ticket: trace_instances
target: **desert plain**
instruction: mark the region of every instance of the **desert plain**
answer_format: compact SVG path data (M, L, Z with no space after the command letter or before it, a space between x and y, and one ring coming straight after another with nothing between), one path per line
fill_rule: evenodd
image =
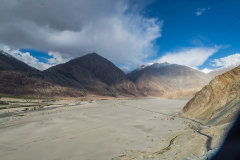
M207 138L197 133L191 128L189 128L189 124L194 125L194 123L180 117L179 113L187 102L187 100L146 99L116 100L77 101L65 100L60 100L47 102L43 102L44 107L32 111L30 106L27 111L18 108L0 109L0 154L1 160L92 160L135 159L181 159L193 152L195 142L202 146L202 150L197 150L195 154L202 154L206 151L206 144ZM193 135L191 144L185 143ZM179 139L175 139L180 135L186 135ZM176 145L172 150L169 145ZM181 142L186 145L181 147Z

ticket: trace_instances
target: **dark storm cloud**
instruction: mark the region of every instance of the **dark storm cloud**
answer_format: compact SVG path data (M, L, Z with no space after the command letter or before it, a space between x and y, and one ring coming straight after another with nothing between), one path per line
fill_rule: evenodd
M0 1L0 46L8 45L11 49L32 48L48 52L59 55L60 54L62 59L68 59L84 55L91 52L96 52L116 63L121 64L126 64L139 61L155 53L154 46L154 41L161 36L161 30L162 22L154 18L145 18L141 13L142 8L146 5L146 1L134 1L116 0L41 0L9 0L7 1Z

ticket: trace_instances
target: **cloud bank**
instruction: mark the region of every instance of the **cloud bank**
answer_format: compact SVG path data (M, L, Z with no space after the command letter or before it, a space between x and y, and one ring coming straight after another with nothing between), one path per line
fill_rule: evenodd
M23 48L32 48L47 52L56 59L48 59L49 65L64 62L64 59L69 59L82 56L88 53L96 52L106 58L117 64L136 62L140 61L148 57L155 55L156 51L154 47L154 43L157 38L161 37L161 33L163 21L156 18L147 18L140 14L142 7L147 4L132 1L120 0L71 0L11 0L6 1L2 1L0 7L0 45L5 45L16 51ZM21 57L28 55L20 53ZM23 62L28 62L25 58Z
M229 55L229 56L217 59L215 59L212 61L211 62L213 67L226 66L228 66L234 63L239 62L240 62L240 53L235 53L237 54Z
M47 63L41 62L35 57L34 57L28 52L22 52L19 50L12 50L7 46L0 46L0 50L4 50L2 51L6 52L19 60L23 62L24 62L30 66L31 66L39 70L44 70L49 68L53 66L58 64L67 62L67 61L71 59L63 59L61 54L57 52L49 52L48 55L53 58L46 59L47 61Z
M194 68L198 68L197 67L202 65L210 56L219 51L220 48L221 50L221 47L216 46L213 48L202 48L198 47L192 48L184 48L174 52L168 52L158 60L159 63L167 62L170 63L184 65Z

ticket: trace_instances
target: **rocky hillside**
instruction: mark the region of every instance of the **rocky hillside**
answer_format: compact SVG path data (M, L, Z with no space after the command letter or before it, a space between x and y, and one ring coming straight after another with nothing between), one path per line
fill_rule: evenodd
M127 76L130 80L134 82L144 93L145 94L149 96L161 96L164 94L171 92L179 91L190 88L207 85L211 79L208 75L199 71L186 66L174 64L164 63L156 63L149 66L141 66L138 68L134 70L129 74Z
M199 120L200 121L205 124L210 125L222 124L230 121L239 113L240 105L240 101L239 97L240 93L240 66L228 72L223 74L216 77L206 86L191 99L182 110L182 114L187 117Z

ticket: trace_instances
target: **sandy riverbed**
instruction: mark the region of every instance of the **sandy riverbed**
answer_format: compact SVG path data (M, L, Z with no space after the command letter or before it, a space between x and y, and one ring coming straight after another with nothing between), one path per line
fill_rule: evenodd
M183 108L188 101L155 99L144 99L142 100L114 100L98 101L91 103L81 105L68 101L63 103L70 103L64 107L59 107L44 111L30 112L23 116L12 118L8 121L3 122L0 126L0 156L2 160L64 160L62 159L70 160L98 160L123 159L129 156L138 156L143 154L155 152L161 149L161 145L169 134L182 131L186 128L181 119L177 118L173 120L165 120L167 116L162 114L174 115Z

